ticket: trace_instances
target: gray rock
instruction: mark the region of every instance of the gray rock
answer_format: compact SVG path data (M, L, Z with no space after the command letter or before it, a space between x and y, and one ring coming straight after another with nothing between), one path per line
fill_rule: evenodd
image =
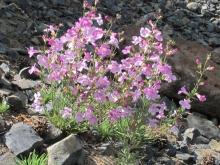
M208 41L211 46L220 46L220 38L216 37L212 37L214 38L209 38L209 40Z
M0 89L0 94L1 98L3 96L8 96L13 93L11 90L6 89L2 88L4 89Z
M77 164L79 159L80 160L81 160L82 152L82 146L80 142L76 136L72 134L60 141L47 148L48 154L48 165L70 165Z
M191 164L195 163L195 156L193 155L187 154L189 153L183 153L179 152L176 154L176 158L180 160L181 160L186 163Z
M5 153L4 155L0 156L0 165L17 165L16 160L16 156L14 154L10 153Z
M35 81L27 79L23 79L19 76L21 75L15 75L14 77L14 81L11 82L16 85L22 89L24 90L28 89L32 89L38 85L39 85L40 82L39 81Z
M190 10L195 11L197 11L201 6L199 3L195 2L191 2L187 4L187 8Z
M48 126L47 133L44 139L45 139L45 142L49 142L50 143L55 141L61 138L62 138L63 134L61 130L53 125L54 124L48 123Z
M158 163L166 165L175 165L175 163L171 158L163 156L164 157L158 157L156 161Z
M200 136L200 133L198 129L193 128L190 128L186 129L186 130L183 135L184 141L185 142L187 143L185 144L191 144L195 143L197 137Z
M218 152L220 152L220 142L216 141L217 140L212 139L209 144L210 148L215 151Z
M26 106L28 102L27 96L21 92L18 92L14 94L7 97L6 99L7 103L11 106L9 107L15 110L20 110L26 108Z
M201 164L203 161L205 157L206 159L207 155L211 155L215 160L214 160L213 164L219 164L220 160L220 153L216 152L211 149L197 149L194 151L197 157L196 164Z
M216 48L211 52L218 54L219 56L220 54L220 47Z
M5 138L7 147L13 152L16 156L22 154L26 154L31 151L41 146L43 142L43 139L36 133L32 127L26 124L24 124L20 122L21 123L14 124L9 131L9 132L6 133Z
M3 73L8 74L10 70L9 66L7 64L3 63L0 65L0 68L5 72Z
M6 125L5 121L1 115L0 117L0 133L4 131L5 131L6 127Z
M208 144L210 140L207 138L203 136L200 136L196 138L195 143L196 144Z
M1 54L5 54L7 49L7 47L5 45L0 43L0 52Z
M189 115L188 114L187 119L188 127L193 128L194 128L198 129L201 134L202 135L211 139L212 138L216 138L220 139L220 129L211 121L207 119L201 115L197 113L193 113Z

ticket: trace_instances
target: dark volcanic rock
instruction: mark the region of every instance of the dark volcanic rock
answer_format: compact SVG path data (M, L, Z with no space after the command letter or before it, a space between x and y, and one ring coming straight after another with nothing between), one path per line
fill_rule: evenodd
M31 151L41 146L43 141L43 140L34 130L31 126L22 123L18 123L13 125L9 132L6 133L5 138L7 147L12 151L15 155L26 154Z

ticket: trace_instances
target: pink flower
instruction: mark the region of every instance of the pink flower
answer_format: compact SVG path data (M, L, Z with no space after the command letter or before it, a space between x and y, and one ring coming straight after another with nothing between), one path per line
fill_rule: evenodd
M201 63L200 59L197 57L195 61L197 65L200 65Z
M99 26L103 25L103 20L101 14L99 14L98 17L95 18L95 19L97 22Z
M72 109L67 107L63 107L65 108L60 112L62 117L65 119L67 119L71 117L72 115Z
M148 112L149 110L149 114L150 112L152 116L153 115L154 117L154 115L158 115L158 118L161 114L164 118L164 112L166 109L167 108L164 102L160 104L152 103L154 104L150 105ZM160 118L162 118L161 116Z
M108 94L108 96L109 100L113 102L117 102L119 100L120 96L121 95L117 92L119 91L114 91Z
M119 64L115 61L112 60L110 64L109 63L108 68L113 74L120 73L121 72L121 68Z
M190 100L188 99L183 99L185 100L180 100L179 103L183 109L189 109L187 110L191 109L191 107Z
M181 88L178 92L178 94L183 94L188 95L189 94L186 89L184 85L182 88L181 86Z
M111 50L109 45L105 44L102 44L97 50L97 54L101 57L103 58L109 56L111 54Z
M158 30L154 30L154 36L156 39L156 40L161 42L162 40L163 42L163 37L161 32Z
M84 120L85 114L81 112L77 112L75 116L75 119L77 123L80 123L84 121L85 119Z
M132 98L135 103L140 97L142 93L141 92L138 88L137 91L136 89L133 93L132 91Z
M33 74L34 73L38 75L40 72L40 71L36 66L36 64L35 64L27 71L31 74Z
M179 130L177 126L175 125L173 126L172 126L170 130L174 135L178 135L179 134Z
M31 57L35 54L39 52L32 47L31 47L27 49L29 50L28 51L29 57Z
M206 69L206 70L211 71L212 71L216 68L213 66L208 66Z
M102 103L100 102L105 102L106 100L106 96L104 91L98 90L100 91L96 91L94 94L94 97L97 102Z
M92 57L91 53L87 52L84 53L84 58L87 62L91 61Z
M143 91L147 99L151 100L155 100L160 98L160 94L159 96L158 91L155 87L148 87L143 90L145 91Z
M143 26L140 30L140 36L144 38L146 38L150 36L151 34L151 30L147 28L143 28Z
M86 112L85 113L85 119L88 120L89 124L92 125L96 124L98 120L97 119L95 115L93 113L93 108L92 107L88 107Z
M110 44L118 48L119 48L119 42L117 38L116 37L116 33L112 33L110 37L109 44Z
M96 82L96 87L99 88L107 88L110 84L109 80L108 79L105 75L104 77L100 77Z
M157 126L159 123L160 122L156 119L149 119L149 126L153 128L157 127Z
M114 122L122 118L129 117L132 113L131 109L129 107L125 108L123 108L119 107L119 108L114 109L109 112L109 119L113 122Z
M141 43L142 42L142 38L138 36L133 36L132 39L132 43L135 45L137 45Z
M196 94L196 95L200 102L202 102L206 101L206 96L205 95L201 95L197 93Z
M130 54L131 50L132 47L130 46L126 46L122 51L123 54Z
M83 86L89 86L93 83L92 82L88 76L86 75L82 75L78 77L77 82L81 84Z

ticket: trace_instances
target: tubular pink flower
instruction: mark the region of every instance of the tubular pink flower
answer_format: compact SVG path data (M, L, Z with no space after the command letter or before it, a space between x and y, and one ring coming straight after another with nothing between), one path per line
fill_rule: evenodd
M201 95L197 93L196 94L196 95L200 102L205 102L206 100L206 96L205 95Z
M104 58L110 55L111 54L111 50L109 45L105 44L103 44L97 49L97 53L100 57Z
M39 52L32 47L31 47L27 49L29 50L28 51L29 57L31 57L35 54Z
M140 30L140 36L144 38L146 38L150 36L151 34L151 30L147 28L143 28L143 26Z
M178 92L178 94L183 94L188 95L189 94L186 89L184 85L182 88L181 86L181 88Z
M190 100L188 99L183 99L185 100L180 100L179 103L183 109L189 109L187 110L191 109L191 107Z

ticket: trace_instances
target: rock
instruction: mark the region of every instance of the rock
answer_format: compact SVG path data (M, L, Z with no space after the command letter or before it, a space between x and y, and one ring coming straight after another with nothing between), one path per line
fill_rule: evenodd
M6 89L2 88L4 89L0 89L0 97L4 96L8 96L13 93L11 90Z
M0 43L0 52L1 54L5 54L6 52L7 47L3 44Z
M7 103L9 104L11 109L18 110L20 110L26 108L26 106L28 102L27 96L21 92L16 92L15 94L11 95L6 98Z
M10 153L5 153L4 155L0 156L0 165L17 165L16 160L16 156L14 154Z
M198 129L193 128L190 128L186 129L186 130L183 135L184 140L183 141L187 143L185 144L191 144L195 143L197 137L200 136L200 133Z
M45 137L45 139L44 137L46 144L47 142L51 143L60 139L61 137L62 139L63 134L61 130L53 125L54 124L48 123L47 133Z
M0 133L4 131L5 131L6 127L6 125L5 121L1 115L0 117Z
M70 165L77 164L78 161L82 155L81 156L82 150L82 146L80 142L75 135L72 134L60 141L47 148L48 154L48 165Z
M180 160L181 160L186 163L191 164L195 163L195 157L196 156L185 153L178 152L176 155L176 158Z
M207 54L209 54L211 49L210 47L203 46L195 42L187 41L180 39L176 41L176 46L178 50L177 54L167 59L169 64L170 63L173 68L174 73L177 75L177 81L170 83L163 84L161 90L161 94L164 94L170 98L182 99L177 93L184 84L188 89L192 89L197 77L196 73L195 60L198 54L200 55L199 57L203 62L207 58ZM200 88L199 91L202 94L206 94L207 98L206 102L202 103L198 101L194 101L192 104L192 111L196 111L213 117L220 118L220 113L219 109L220 105L220 65L214 62L220 60L220 56L212 56L216 58L210 61L209 65L214 66L215 70L211 72L206 72L206 85Z
M19 75L15 75L14 78L15 79L11 82L21 88L22 90L31 89L32 89L38 85L39 85L40 82L39 81L35 81L27 79L22 79Z
M201 6L199 3L195 2L191 2L187 4L187 8L190 10L195 11L197 11Z
M156 161L158 163L168 165L175 165L175 163L171 158L163 156L164 157L158 157Z
M210 148L215 151L218 152L220 152L220 142L216 141L217 140L212 139L209 144Z
M214 159L214 164L219 164L220 160L220 153L214 151L210 149L197 149L194 151L197 156L196 164L201 164L204 160L206 158L210 156L214 158L215 160Z
M198 129L201 134L202 135L209 138L209 139L213 138L217 138L220 139L220 130L213 122L209 120L204 117L203 117L197 113L193 113L187 116L187 121L188 125L190 128L194 128Z
M170 147L166 150L166 154L169 156L174 157L175 156L177 151L175 147L172 146Z
M10 69L8 65L4 63L3 62L0 66L0 67L4 72L6 75L9 73Z
M212 37L214 38L209 38L208 43L209 41L209 45L214 46L220 46L220 41L219 37Z
M196 144L208 144L210 140L207 138L203 136L200 136L196 138L195 143Z
M217 54L220 55L220 47L216 47L218 48L215 48L212 52Z
M5 138L7 147L13 152L16 156L22 154L26 154L31 151L41 146L43 142L43 139L36 133L32 127L26 124L24 124L20 122L21 123L14 124L9 131L9 132L6 133Z

